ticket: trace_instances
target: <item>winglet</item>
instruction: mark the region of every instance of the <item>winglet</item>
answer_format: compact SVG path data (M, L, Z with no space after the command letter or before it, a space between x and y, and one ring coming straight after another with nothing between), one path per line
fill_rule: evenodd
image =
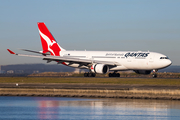
M8 50L10 54L16 54L14 52L9 49L6 50Z

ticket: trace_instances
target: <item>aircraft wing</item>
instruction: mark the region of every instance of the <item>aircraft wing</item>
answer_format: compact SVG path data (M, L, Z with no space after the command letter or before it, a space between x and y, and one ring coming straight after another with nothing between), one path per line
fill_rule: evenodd
M103 64L114 66L119 66L120 64L116 62L106 61L102 61L90 59L75 58L73 57L72 59L72 57L56 56L48 56L50 55L46 56L39 56L33 55L19 54L15 53L9 49L7 49L10 53L15 55L29 57L42 58L43 60L47 60L47 62L55 61L59 63L68 62L71 64L75 63L83 65L86 65L94 63Z

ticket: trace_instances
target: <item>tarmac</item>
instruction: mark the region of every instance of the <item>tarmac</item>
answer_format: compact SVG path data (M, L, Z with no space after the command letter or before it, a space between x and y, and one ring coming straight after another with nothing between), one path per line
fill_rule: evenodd
M125 84L123 85L103 84L69 84L65 83L57 84L50 83L40 84L25 84L19 83L21 84L15 83L1 83L0 86L0 96L35 96L62 97L76 97L97 98L115 98L136 99L150 99L171 100L180 100L180 86L175 86L155 85L129 85Z
M176 86L160 85L141 85L135 84L137 85L121 84L90 84L74 83L66 84L68 83L59 83L61 84L55 83L43 83L45 84L36 83L32 84L34 83L0 83L0 88L37 88L42 89L40 88L45 88L50 89L48 88L59 89L91 89L108 90L130 90L134 89L141 90L180 90L180 86Z

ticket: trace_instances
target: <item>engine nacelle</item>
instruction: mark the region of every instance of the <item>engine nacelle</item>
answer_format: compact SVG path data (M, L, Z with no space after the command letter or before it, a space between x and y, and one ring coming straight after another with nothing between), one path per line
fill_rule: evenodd
M103 64L93 64L91 67L91 71L94 73L98 73L103 74L107 73L109 71L109 67L107 65Z
M146 75L151 73L151 70L135 70L134 69L135 73L140 74L146 74Z

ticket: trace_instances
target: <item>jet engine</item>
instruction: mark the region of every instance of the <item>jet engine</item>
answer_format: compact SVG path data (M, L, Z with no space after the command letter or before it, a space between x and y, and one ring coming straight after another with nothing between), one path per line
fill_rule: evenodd
M135 73L140 74L146 74L146 75L151 73L151 70L134 70Z
M91 71L94 73L98 73L103 74L107 73L109 71L109 67L107 65L103 64L93 64L91 67Z

